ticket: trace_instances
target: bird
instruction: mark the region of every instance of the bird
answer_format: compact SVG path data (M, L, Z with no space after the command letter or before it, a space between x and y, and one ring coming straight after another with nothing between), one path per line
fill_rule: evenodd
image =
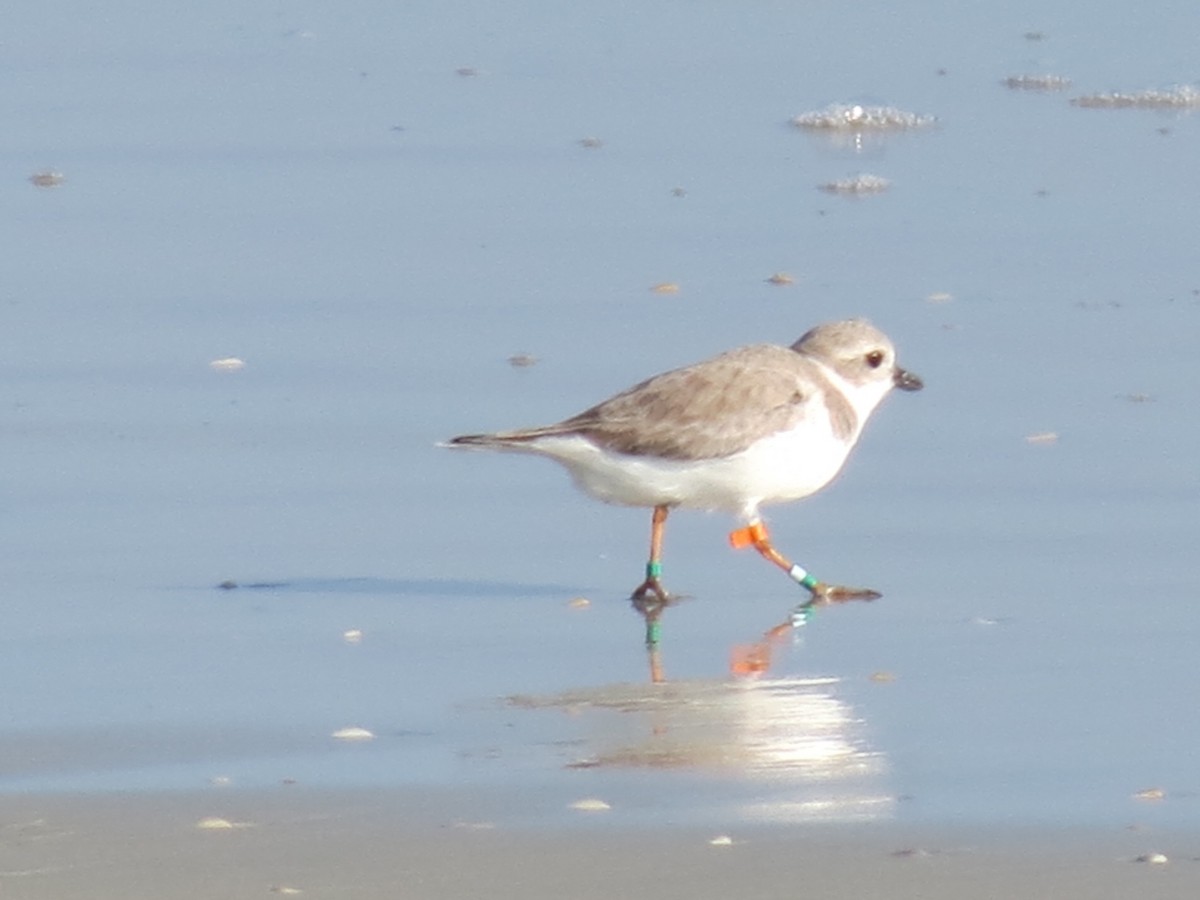
M863 318L817 324L789 346L763 343L743 346L693 364L655 375L569 418L552 425L452 437L442 446L521 453L548 457L564 466L577 486L592 497L613 504L652 509L650 551L644 580L632 591L631 600L661 607L674 600L662 584L662 553L665 525L670 511L679 508L725 511L742 523L728 538L735 548L751 547L811 593L810 604L877 598L880 592L822 582L776 549L760 513L763 506L802 499L824 488L839 474L873 410L893 388L912 393L924 387L921 378L897 365L895 347L886 335Z

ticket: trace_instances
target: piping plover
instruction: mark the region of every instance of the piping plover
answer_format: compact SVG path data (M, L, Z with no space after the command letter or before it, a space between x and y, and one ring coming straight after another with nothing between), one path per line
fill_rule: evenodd
M729 511L745 524L729 536L734 547L751 546L808 590L815 602L876 598L877 592L823 583L775 550L760 514L762 505L804 498L826 486L840 471L872 411L893 387L912 392L922 388L921 379L897 365L892 341L863 319L819 324L789 347L767 344L748 345L653 377L557 424L518 430L453 437L445 445L544 455L564 465L579 488L604 502L653 508L650 554L645 580L633 591L633 601L669 602L661 581L662 534L669 511L676 507Z

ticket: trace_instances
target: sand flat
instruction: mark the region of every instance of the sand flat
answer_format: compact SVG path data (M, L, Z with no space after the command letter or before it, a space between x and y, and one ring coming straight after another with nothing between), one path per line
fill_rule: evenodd
M12 796L5 799L0 827L0 894L29 900L82 896L97 900L138 897L177 898L268 896L458 898L494 896L602 898L652 895L663 898L753 896L762 898L823 897L947 898L1001 896L1072 898L1172 898L1194 895L1200 883L1195 836L1124 831L1080 830L911 828L895 824L738 828L725 835L702 827L626 830L610 817L603 827L517 828L489 818L490 810L464 792L332 792L287 788L276 791L139 794ZM197 823L218 815L239 826L208 830ZM1134 861L1149 851L1165 854L1166 864Z

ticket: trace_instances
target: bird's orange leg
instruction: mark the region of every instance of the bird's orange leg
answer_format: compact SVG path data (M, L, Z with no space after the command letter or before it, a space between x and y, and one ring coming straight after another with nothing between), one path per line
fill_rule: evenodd
M766 559L785 571L794 580L810 592L811 598L793 611L788 620L768 630L760 641L753 644L736 646L731 650L730 667L733 674L743 676L755 676L763 674L770 668L774 651L795 629L807 623L816 607L833 602L845 602L851 600L872 600L881 596L878 592L867 589L858 589L826 584L818 580L799 565L794 564L774 547L764 524L760 521L756 521L730 534L731 544L737 549L752 546Z
M665 680L659 647L661 632L661 616L666 607L673 602L661 583L661 564L663 536L670 507L659 505L653 510L649 560L647 564L645 581L634 590L631 596L631 602L635 610L642 616L646 626L645 639L652 683L660 683Z
M669 598L660 581L662 570L661 561L664 529L670 508L664 505L655 506L653 511L649 561L646 566L646 580L633 591L631 599L636 602L643 602L650 599L664 605L668 604Z
M873 600L882 596L878 591L833 585L819 581L802 567L791 562L772 545L767 527L759 519L733 532L729 536L732 546L737 550L751 545L766 559L785 571L790 577L808 590L812 596L811 605L831 602L844 602L852 600Z

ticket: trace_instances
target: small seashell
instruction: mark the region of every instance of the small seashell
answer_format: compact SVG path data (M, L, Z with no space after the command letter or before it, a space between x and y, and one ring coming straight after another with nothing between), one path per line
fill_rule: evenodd
M368 741L374 739L375 735L368 730L358 727L347 727L338 730L332 733L331 737L338 740L347 741Z
M214 359L208 365L213 371L225 373L237 372L245 368L246 363L241 359L234 357Z
M869 677L871 682L878 683L890 683L896 681L896 675L891 672L880 670L872 673Z
M707 842L712 846L732 846L734 842L732 838L729 835L723 834L712 838Z
M781 286L794 284L794 279L790 274L783 272L776 272L766 279L766 282L772 284Z
M35 173L29 177L29 181L38 188L53 188L59 186L65 182L65 176L57 170L47 169Z
M576 597L568 601L568 606L573 609L585 609L590 607L590 600L583 597Z
M251 827L249 823L240 822L236 822L220 817L207 817L198 821L195 826L197 829L206 830L229 830L246 828Z
M574 802L570 804L570 808L578 811L594 812L611 810L611 805L602 800L594 798L586 798Z
M270 892L283 895L298 895L304 893L301 889L289 886L281 885L274 885L269 888Z
M1043 432L1026 435L1025 440L1028 444L1045 445L1057 443L1059 435L1055 432Z
M651 292L662 295L669 295L678 294L681 289L679 284L674 282L662 282L653 285L649 288Z
M1148 788L1135 792L1133 795L1134 799L1149 801L1159 801L1165 799L1166 793L1162 788Z
M363 634L362 630L356 628L354 629L349 629L343 632L342 637L344 642L350 644L359 644L363 639Z
M1134 862L1158 865L1169 863L1168 857L1164 854L1158 852L1154 852L1141 855L1135 858Z

